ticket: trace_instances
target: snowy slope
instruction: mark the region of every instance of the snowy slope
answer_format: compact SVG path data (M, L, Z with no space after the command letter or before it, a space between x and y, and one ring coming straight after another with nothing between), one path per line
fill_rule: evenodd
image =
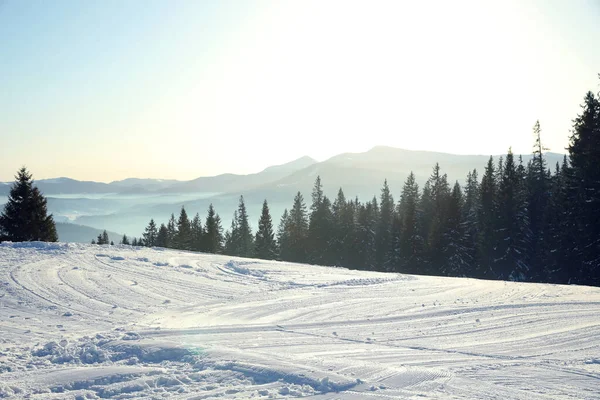
M243 398L377 399L406 398L591 399L600 397L600 288L512 283L374 273L154 249L136 249L126 246L100 246L77 244L0 244L0 397L41 399L130 398L172 398L176 399Z

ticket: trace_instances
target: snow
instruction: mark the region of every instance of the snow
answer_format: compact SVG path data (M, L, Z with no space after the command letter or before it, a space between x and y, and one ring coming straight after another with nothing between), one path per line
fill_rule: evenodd
M77 244L0 243L0 398L62 399L133 398L173 398L177 399L232 398L388 399L403 398L500 398L505 399L600 398L600 288L520 283L379 273L155 249Z

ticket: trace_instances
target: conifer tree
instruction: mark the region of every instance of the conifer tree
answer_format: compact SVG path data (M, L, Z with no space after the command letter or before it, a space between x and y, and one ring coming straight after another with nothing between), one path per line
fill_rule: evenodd
M175 248L176 246L177 228L177 224L173 213L172 213L169 220L167 224L167 230L168 234L167 247L171 248Z
M499 203L498 214L498 224L496 232L497 241L496 245L498 257L494 261L494 271L497 279L522 281L528 278L529 270L528 260L526 256L530 238L529 225L526 202L526 196L524 185L524 178L515 163L512 151L509 149L503 167L498 190L498 199Z
M492 268L496 257L495 251L497 240L496 234L497 220L497 200L498 190L496 178L497 173L494 166L493 157L490 158L485 169L480 186L480 204L478 216L479 228L478 252L480 267L475 276L479 278L495 278Z
M238 250L240 256L245 257L252 257L254 254L254 242L252 232L249 223L249 217L246 208L243 196L240 196L237 215L238 219L237 223L238 229L238 233L237 238L238 242L237 246Z
M302 195L299 191L295 196L293 206L289 214L286 225L287 229L287 249L289 257L288 261L299 262L307 262L307 249L308 221L305 202Z
M221 221L219 215L216 213L212 204L210 204L208 211L207 217L205 223L205 240L204 251L211 253L221 253L223 250L223 229L221 225Z
M366 270L376 270L377 266L376 251L376 233L378 222L378 210L376 197L373 200L359 207L357 213L357 238L356 247L358 251L357 265Z
M448 245L447 240L447 207L449 195L449 187L446 174L441 174L440 166L437 162L428 181L431 190L429 199L430 203L428 220L429 224L427 234L427 265L424 272L435 275L444 274L441 270L445 269L444 264L446 260L443 253L443 249Z
M174 248L184 250L191 250L191 226L190 221L184 206L182 206L179 217L177 223L177 230L174 241Z
M191 222L190 227L190 250L195 251L202 251L204 246L204 239L203 230L199 214L197 213Z
M476 168L468 173L466 183L464 194L464 200L462 214L462 218L467 242L465 244L467 252L468 251L471 264L470 270L467 276L480 276L480 266L477 252L479 240L479 223L478 218L480 214L481 207L480 196L480 189L478 179L478 174Z
M570 221L577 228L577 235L573 239L573 244L571 258L575 266L571 268L579 271L575 279L577 283L599 285L600 281L600 123L600 99L590 91L585 95L581 114L575 118L569 146L570 171L569 188L569 203L572 208L568 216Z
M276 243L272 223L272 218L271 218L268 205L267 200L264 200L262 210L261 216L258 223L258 229L256 233L255 244L255 255L257 258L269 260L275 259L277 254Z
M134 237L132 240L131 245L135 247L139 246L138 245L138 242L136 238Z
M333 230L333 223L331 209L331 204L328 198L324 196L320 177L317 177L313 188L312 197L311 211L309 219L309 225L307 242L308 250L308 258L311 263L325 265L330 264L333 260L331 254L330 243Z
M156 244L158 232L157 229L154 219L151 219L143 234L144 241L146 246L151 247L155 246Z
M129 239L128 238L126 234L124 234L121 240L120 244L126 245L130 245Z
M286 208L283 213L278 226L277 235L277 245L279 253L277 259L286 261L290 259L290 253L289 226L289 214Z
M225 254L229 255L236 256L240 255L239 236L238 213L235 209L233 216L230 229L226 231L224 239L225 243Z
M391 230L394 213L394 199L390 192L387 181L385 179L381 193L379 209L379 221L376 236L377 265L379 270L383 270L386 259L389 253L389 250L391 246Z
M0 241L5 240L16 242L33 241L55 242L59 240L52 214L48 215L47 206L47 201L33 182L32 176L24 166L17 172L16 179L9 192L8 201L4 206L4 210L0 216Z
M158 231L156 239L155 246L160 247L167 248L169 245L169 232L167 227L163 222L158 230Z
M466 225L463 221L462 216L462 212L464 205L464 200L461 187L457 181L448 200L447 215L447 228L444 234L444 248L442 248L442 253L444 257L444 262L441 267L440 274L448 276L469 276L472 272L472 253L469 247L469 238L465 230Z
M102 234L102 244L109 244L110 241L109 238L108 234L106 230L104 230Z
M399 222L401 229L399 241L399 263L397 270L404 273L420 273L423 264L425 241L421 233L419 218L419 188L412 170L404 183L398 208Z

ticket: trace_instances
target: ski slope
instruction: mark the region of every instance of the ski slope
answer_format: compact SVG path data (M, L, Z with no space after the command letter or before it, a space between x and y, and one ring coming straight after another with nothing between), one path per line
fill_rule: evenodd
M600 288L533 284L388 274L190 253L170 250L76 244L0 243L0 398L61 399L129 398L176 399L238 398L383 399L411 398L454 399L600 399Z

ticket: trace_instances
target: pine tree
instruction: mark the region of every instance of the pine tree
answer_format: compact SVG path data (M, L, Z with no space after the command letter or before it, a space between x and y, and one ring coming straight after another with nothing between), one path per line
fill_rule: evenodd
M191 236L190 241L190 250L195 251L202 251L204 247L204 239L203 230L199 214L197 213L194 217L191 223L190 228L190 232Z
M378 222L378 208L376 198L373 198L373 200L359 207L357 213L357 239L356 246L358 253L357 263L361 269L368 270L376 270L377 266L376 251L376 233Z
M47 200L33 183L32 176L24 166L17 173L15 182L12 186L3 212L0 216L0 241L5 240L16 242L31 241L37 241L54 242L58 241L58 236L52 214L48 215L47 208Z
M155 246L156 244L158 232L157 229L154 219L151 219L143 234L144 241L146 246L151 247Z
M399 263L397 270L404 273L422 273L421 269L423 265L425 241L421 233L419 210L419 189L413 172L411 171L404 184L398 208L399 222L401 229L399 240Z
M469 254L469 258L471 261L471 267L467 276L482 276L477 250L479 241L479 223L478 218L480 214L481 208L480 189L478 179L478 174L476 168L473 171L468 173L465 189L463 209L462 212L464 224L464 228L467 241L465 245Z
M239 238L238 240L239 235L238 214L237 209L233 215L230 230L226 231L224 239L225 243L225 254L229 255L236 256L240 255Z
M219 215L215 213L214 206L210 204L208 211L207 217L205 222L204 249L207 253L222 253L223 249L223 229L221 225L221 221Z
M129 239L128 238L126 234L124 234L121 240L120 244L125 245L130 245Z
M376 239L377 265L379 270L383 270L386 259L389 253L389 250L391 246L391 230L394 213L394 199L390 192L387 181L385 179L381 193L379 211L379 222L377 230Z
M184 206L182 206L179 217L177 223L177 232L175 236L174 244L174 248L184 250L191 250L191 228L190 221Z
M570 223L576 227L577 235L573 239L573 245L571 253L571 262L576 265L572 268L579 270L574 279L577 283L599 285L600 281L600 122L600 99L590 91L585 96L581 114L575 118L569 148L570 167L569 192L569 202L571 210L568 216Z
M237 238L238 242L237 246L240 256L245 257L252 257L254 254L254 242L252 232L249 223L249 217L246 208L243 196L240 196L237 215L238 219L237 223L238 229L238 233Z
M95 239L92 239L91 244L96 244L96 243Z
M112 240L110 243L111 246L114 246L114 242Z
M287 229L287 244L289 257L288 261L299 262L307 262L307 248L308 222L306 207L302 194L298 192L295 197L293 206L289 214L286 225Z
M109 244L110 241L109 238L108 234L106 230L104 230L102 234L102 244Z
M175 248L176 246L177 228L177 224L173 213L172 213L169 220L167 224L167 230L168 234L167 247L171 248Z
M462 212L464 205L464 200L461 188L457 181L448 200L447 215L447 228L444 234L444 247L441 251L445 258L440 272L444 275L449 276L469 276L472 272L472 253L469 247L469 237L465 230L466 226L462 216Z
M524 171L520 172L514 161L513 152L509 149L502 171L499 184L498 193L499 206L498 211L498 223L496 234L498 241L496 245L498 257L494 261L494 271L497 278L501 279L522 281L528 278L529 272L529 266L527 256L527 251L530 239L529 224L526 202L526 194L524 184Z
M289 214L286 208L283 213L278 226L277 235L277 245L279 253L277 259L286 261L290 259L290 255L291 253L290 249L289 230Z
M138 240L134 237L132 240L131 245L135 247L139 246L138 245Z
M353 267L352 262L353 262L352 251L353 242L355 235L354 212L353 206L351 202L347 202L342 188L339 188L337 197L332 205L333 223L333 229L330 243L330 247L334 257L332 265L348 267Z
M169 245L169 232L167 227L163 222L158 230L155 245L157 247L167 248Z
M333 263L330 247L330 240L333 228L333 224L331 208L331 204L329 200L323 193L320 177L317 177L313 189L312 196L311 213L309 219L309 225L307 242L308 250L308 257L310 262L315 264L326 265Z
M450 193L446 174L442 175L439 164L436 163L429 181L430 193L430 205L427 218L429 222L427 233L427 266L424 268L426 273L434 275L445 275L444 271L446 268L444 265L447 260L443 253L443 249L448 245L447 240L447 230L448 226L447 215L447 206Z
M266 198L263 203L262 212L258 224L258 229L256 233L255 244L255 255L257 258L269 260L275 259L277 254L277 250L272 223L272 219L270 215L268 204Z
M491 155L484 172L480 187L480 206L478 211L479 233L478 247L479 269L474 276L480 278L495 278L494 274L492 270L496 256L495 252L497 241L496 233L497 221L497 200L498 190L496 178L497 173L494 165L493 158Z

